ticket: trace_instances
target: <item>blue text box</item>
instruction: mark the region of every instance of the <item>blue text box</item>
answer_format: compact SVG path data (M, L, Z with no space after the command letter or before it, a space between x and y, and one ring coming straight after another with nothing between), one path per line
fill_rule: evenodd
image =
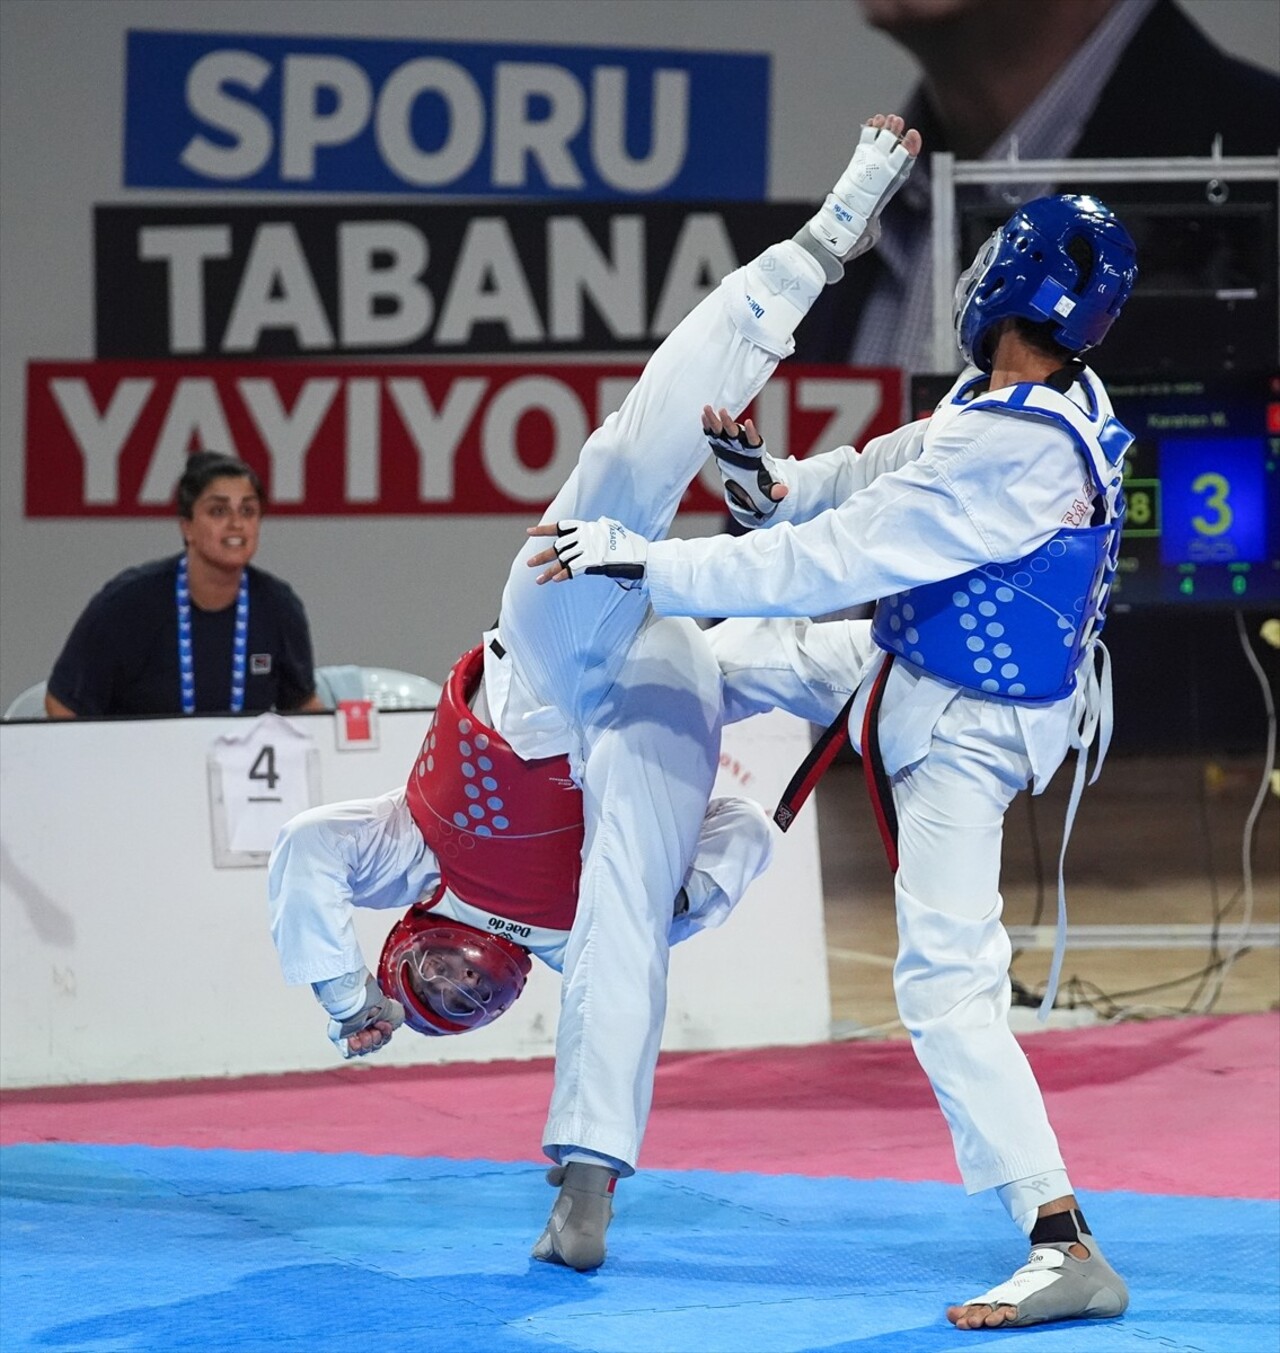
M770 70L767 56L603 48L210 33L132 31L128 34L124 180L127 187L346 193L415 193L580 200L673 199L762 200L766 192Z
M1163 486L1162 563L1169 564L1192 562L1201 564L1264 560L1266 556L1266 493L1265 446L1260 437L1208 437L1173 438L1160 441L1160 473Z

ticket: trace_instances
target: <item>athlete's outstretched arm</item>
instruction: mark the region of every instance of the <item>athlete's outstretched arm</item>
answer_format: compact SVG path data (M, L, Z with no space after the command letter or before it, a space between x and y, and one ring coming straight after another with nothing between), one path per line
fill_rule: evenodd
M286 982L309 985L330 1017L329 1036L345 1057L371 1052L386 1043L403 1018L402 1008L382 995L366 965L353 924L353 906L405 909L440 879L436 863L409 816L401 790L378 797L327 805L300 813L282 828L268 864L268 901L271 929Z

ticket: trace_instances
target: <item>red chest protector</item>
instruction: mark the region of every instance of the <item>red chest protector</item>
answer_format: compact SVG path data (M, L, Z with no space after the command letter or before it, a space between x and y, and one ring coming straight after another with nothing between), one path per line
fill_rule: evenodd
M407 803L415 823L439 861L443 882L460 900L498 916L532 926L569 930L576 910L584 830L581 791L572 783L567 756L523 761L496 731L480 722L466 704L483 676L483 649L477 645L454 665L407 785Z

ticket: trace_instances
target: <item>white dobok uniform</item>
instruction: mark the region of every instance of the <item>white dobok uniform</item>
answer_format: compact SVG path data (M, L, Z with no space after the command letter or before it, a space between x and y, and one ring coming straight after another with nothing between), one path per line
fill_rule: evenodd
M547 544L535 537L514 560L503 595L499 626L485 636L484 715L519 755L528 759L567 755L584 797L585 833L577 914L558 958L563 974L554 1089L543 1140L546 1153L557 1162L576 1147L611 1159L628 1175L634 1168L648 1115L664 1017L673 902L694 861L718 764L722 721L720 673L704 633L690 620L655 616L644 590L601 577L576 578L571 586L539 584L524 560ZM700 411L706 403L741 411L793 347L791 334L825 284L817 262L792 242L783 242L728 277L662 342L624 402L585 443L576 466L542 521L611 516L651 541L667 534L685 489L708 458ZM735 867L745 886L764 863L758 842ZM391 817L403 809L390 801L380 811Z
M1010 942L1001 922L999 880L1003 817L1014 796L1029 783L1040 793L1096 712L1101 695L1090 663L1074 693L1051 704L1029 705L989 698L896 662L887 676L878 727L881 754L891 781L899 834L895 896L900 945L893 978L899 1011L950 1126L963 1182L972 1193L1063 1166L1031 1068L1008 1027ZM658 614L805 617L873 601L995 562L1015 560L1044 544L1063 526L1087 526L1095 494L1084 458L1062 426L974 408L958 418L949 394L932 417L871 441L860 454L849 446L779 468L790 490L766 528L740 538L667 541L650 546L647 564L648 595ZM848 723L857 747L868 694L886 656L872 641L869 621L729 620L709 632L724 675L727 720L777 706L823 725L835 718L852 692L859 691ZM1082 409L1107 396L1087 367L1067 396ZM971 367L956 384L957 391L981 374Z
M595 575L576 578L571 585L539 585L525 560L548 543L533 537L511 565L497 633L503 655L486 643L485 686L492 722L522 757L567 753L584 795L585 836L578 911L565 952L554 1089L542 1145L554 1161L578 1146L610 1158L631 1173L647 1120L665 1012L671 903L689 868L718 767L722 718L720 673L704 634L689 620L655 616L644 590ZM706 403L744 409L793 346L791 334L825 284L817 261L788 240L729 276L661 343L622 405L586 440L575 469L546 511L543 522L610 516L650 541L666 536L686 488L708 458L700 411Z

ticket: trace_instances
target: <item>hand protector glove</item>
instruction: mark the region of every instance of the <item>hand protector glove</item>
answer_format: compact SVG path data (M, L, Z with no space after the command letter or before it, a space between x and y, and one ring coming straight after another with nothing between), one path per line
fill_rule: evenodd
M807 224L812 235L843 264L871 249L879 239L881 227L879 217L885 206L906 180L915 162L898 136L887 128L865 125L861 132L858 146L849 164L818 213Z
M557 535L553 548L561 567L572 577L582 574L606 576L637 587L644 577L648 541L625 528L620 522L609 518L601 518L590 522L567 520L557 523Z
M389 1033L375 1046L354 1050L350 1046L348 1040L380 1023L390 1024L392 1032L404 1023L405 1011L401 1004L383 993L372 975L366 974L365 1001L359 1010L341 1020L331 1015L328 1026L328 1036L339 1050L344 1059L366 1055L386 1046L390 1039Z
M718 433L707 431L707 437L724 485L726 503L731 514L740 525L751 529L765 524L776 512L780 501L773 498L771 490L784 482L777 470L777 462L767 453L763 440L751 444L745 425L739 425L736 434L730 436L727 429Z

